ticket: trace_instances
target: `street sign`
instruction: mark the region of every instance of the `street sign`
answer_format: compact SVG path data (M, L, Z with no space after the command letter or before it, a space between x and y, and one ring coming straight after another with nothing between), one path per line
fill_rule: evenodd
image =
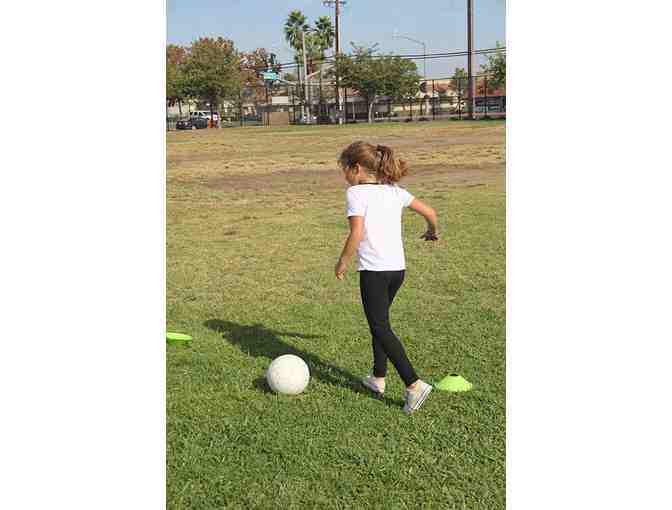
M279 78L278 74L274 72L270 71L265 71L267 72L262 72L262 76L264 80L269 81L277 81Z

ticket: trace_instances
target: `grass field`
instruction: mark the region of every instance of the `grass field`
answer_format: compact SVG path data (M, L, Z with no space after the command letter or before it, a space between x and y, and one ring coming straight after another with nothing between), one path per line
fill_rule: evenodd
M167 502L172 509L318 509L504 509L505 497L505 124L493 121L279 128L225 129L167 133L167 329L192 334L191 346L167 345ZM411 175L401 184L439 213L440 240L434 244L419 240L425 221L407 210L403 217L408 275L391 310L392 324L420 376L431 382L457 371L476 385L472 391L461 395L435 391L418 413L409 418L401 412L405 388L390 365L385 399L372 398L359 384L359 378L371 370L370 334L361 308L355 264L340 283L332 271L348 232L345 214L345 185L335 162L342 147L358 139L391 145L410 163ZM298 397L277 396L267 389L263 375L272 358L284 353L298 353L311 367L311 385Z

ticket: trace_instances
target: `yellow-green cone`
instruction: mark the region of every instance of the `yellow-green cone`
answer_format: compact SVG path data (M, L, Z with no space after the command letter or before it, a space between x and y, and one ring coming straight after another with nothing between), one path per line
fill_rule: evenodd
M435 384L435 388L440 390L454 392L461 392L470 390L474 386L461 376L457 374L450 374L442 379L442 380Z
M187 343L191 341L192 337L188 335L174 332L167 332L166 337L167 342L171 344Z

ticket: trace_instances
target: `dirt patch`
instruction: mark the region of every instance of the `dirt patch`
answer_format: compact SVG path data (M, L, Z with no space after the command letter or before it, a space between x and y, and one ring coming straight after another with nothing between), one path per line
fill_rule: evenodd
M225 192L269 192L276 191L280 192L313 190L320 189L333 189L346 186L342 177L336 170L319 170L297 170L277 172L261 175L255 175L237 174L217 176L208 178L203 184L210 189Z
M406 140L402 138L382 137L376 143L387 144L393 147L395 151L404 152L404 151L422 148L423 150L427 146L434 150L445 148L449 148L454 145L496 145L504 143L504 135L497 133L488 133L486 134L453 135L444 138L422 139L410 139Z
M458 185L473 186L485 184L505 175L505 164L491 164L469 165L459 165L454 166L443 164L436 164L416 165L412 168L412 172L405 178L405 182L413 184L431 181L439 181L447 185Z
M267 174L272 167L276 173L302 171L310 172L321 163L334 168L338 156L345 146L357 139L363 139L375 144L387 145L393 148L398 156L414 165L427 163L446 164L454 166L472 163L489 164L499 164L502 160L494 161L500 155L504 156L505 134L504 126L489 126L476 129L465 129L455 125L442 124L422 127L412 126L387 132L383 129L349 129L326 132L310 131L288 131L276 130L251 132L247 131L216 133L206 138L202 137L186 145L168 145L166 155L167 170L172 174L180 172L215 175L231 172L240 173Z
M346 184L340 172L334 169L317 169L313 170L296 170L277 172L261 176L237 174L216 176L201 182L206 188L220 192L280 192L331 191L339 189L345 189ZM420 164L413 166L408 176L404 179L403 183L414 184L439 181L443 184L471 186L482 185L492 181L505 174L505 164L493 164L453 167L443 164Z

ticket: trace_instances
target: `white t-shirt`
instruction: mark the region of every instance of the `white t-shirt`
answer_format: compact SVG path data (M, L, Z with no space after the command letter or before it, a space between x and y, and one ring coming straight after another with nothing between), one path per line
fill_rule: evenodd
M402 236L401 216L404 207L408 207L414 198L408 191L396 185L382 184L362 184L349 187L346 194L347 202L347 216L364 216L364 235L358 247L359 271L365 270L374 271L396 271L405 269L405 260Z

